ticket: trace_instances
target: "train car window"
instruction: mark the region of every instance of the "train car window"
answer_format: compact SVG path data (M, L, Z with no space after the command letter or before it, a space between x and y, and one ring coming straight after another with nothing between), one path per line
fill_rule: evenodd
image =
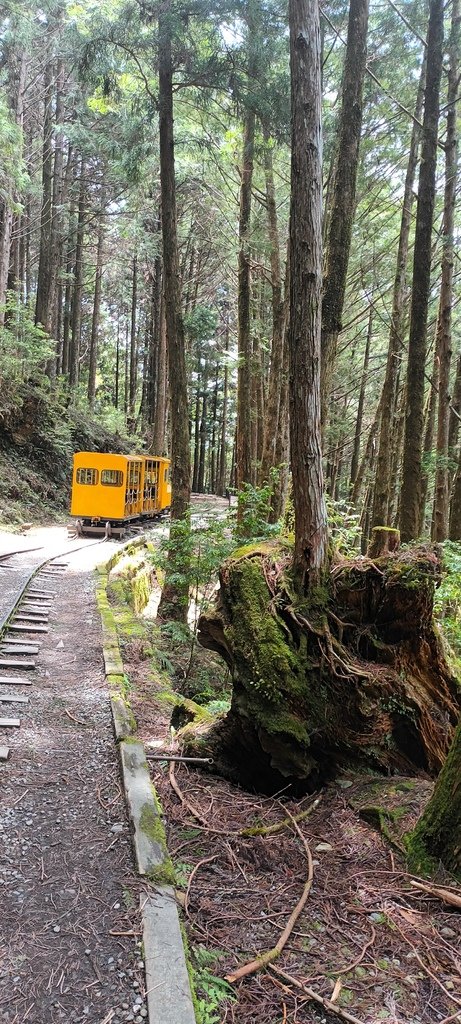
M171 481L171 469L169 466L165 468L164 475L164 480L168 483L172 482Z
M78 484L89 485L97 485L98 479L99 474L97 469L89 468L78 468L76 474L76 481Z
M105 469L101 471L101 484L105 486L109 486L116 487L122 486L123 482L123 475L122 471L118 470L110 469Z

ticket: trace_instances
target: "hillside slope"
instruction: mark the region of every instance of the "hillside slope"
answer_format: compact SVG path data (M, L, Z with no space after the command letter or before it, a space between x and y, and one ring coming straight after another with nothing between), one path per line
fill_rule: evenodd
M40 523L63 520L68 513L72 459L73 453L78 450L117 451L128 451L130 447L126 439L108 431L94 419L74 408L66 408L63 403L37 388L24 385L19 396L16 392L14 403L8 401L8 396L2 394L0 409L0 529L15 529L27 522Z

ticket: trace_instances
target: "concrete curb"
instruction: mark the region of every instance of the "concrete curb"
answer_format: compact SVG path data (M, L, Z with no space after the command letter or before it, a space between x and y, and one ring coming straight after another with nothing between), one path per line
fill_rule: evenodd
M112 559L98 570L96 597L102 623L105 676L108 683L114 730L120 757L121 771L126 803L133 832L133 844L138 874L152 883L152 894L142 894L140 905L142 917L147 1006L150 1024L196 1024L192 994L174 890L174 872L168 854L159 801L151 780L143 744L136 739L137 724L124 694L127 682L119 646L116 623L107 595L107 585L110 570L129 548L133 549L141 544L140 539L123 546Z

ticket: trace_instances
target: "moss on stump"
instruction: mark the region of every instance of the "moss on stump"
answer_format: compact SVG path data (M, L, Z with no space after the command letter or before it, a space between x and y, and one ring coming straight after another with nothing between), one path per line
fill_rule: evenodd
M213 613L201 616L198 636L203 645L221 654L232 671L233 693L230 712L216 724L202 728L195 741L189 734L188 747L213 756L218 769L232 778L268 790L277 789L289 779L301 789L311 789L349 764L398 773L437 772L445 759L459 711L456 682L446 662L432 618L434 588L440 575L436 555L426 548L373 560L360 559L335 566L325 587L300 606L290 594L289 576L290 556L286 548L274 543L263 551L250 548L224 564L221 571L218 604Z

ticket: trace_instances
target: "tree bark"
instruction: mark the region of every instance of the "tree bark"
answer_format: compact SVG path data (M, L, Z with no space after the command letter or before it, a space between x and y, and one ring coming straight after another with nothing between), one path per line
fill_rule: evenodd
M353 223L355 208L356 184L362 121L363 99L363 87L366 65L366 47L368 23L368 0L351 0L349 11L348 34L342 86L342 98L338 137L338 145L332 206L329 216L322 306L321 373L321 415L323 429L326 422L336 353L338 336L342 328L342 318Z
M453 275L454 269L454 221L458 166L458 143L456 105L458 97L459 71L460 11L459 0L453 0L451 31L449 50L447 130L445 148L445 179L442 250L441 287L436 336L439 369L438 391L437 455L432 533L432 540L442 542L448 537L449 521L449 470L448 463L449 451L450 375L452 336Z
M252 478L251 435L251 402L252 388L251 357L252 353L250 316L251 304L251 279L249 238L250 234L255 125L255 114L253 109L249 108L246 113L244 129L243 152L240 193L238 276L238 355L237 424L236 485L239 490L244 483L250 483Z
M320 332L322 272L322 166L321 87L319 9L317 0L290 0L289 9L292 122L290 230L290 308L288 334L288 347L290 362L290 434L295 524L294 573L299 589L305 593L320 580L326 566L328 534L322 468L320 429Z
M275 456L280 400L283 359L284 306L282 294L282 287L278 225L273 171L272 144L267 129L264 133L264 159L266 190L266 203L270 251L272 302L272 334L271 355L265 416L260 478L263 484L268 481L271 468L275 466Z
M130 420L134 421L136 400L137 376L137 288L138 274L137 257L135 253L133 258L132 269L131 319L130 332L130 366L129 389L129 406L128 415Z
M42 325L46 332L50 335L52 329L51 258L52 229L53 161L53 90L54 68L53 60L49 59L46 63L44 75L44 110L43 133L42 162L42 196L40 226L40 243L35 316L35 322Z
M79 380L79 367L83 285L83 274L84 264L83 260L85 227L86 223L86 193L85 162L82 156L80 167L80 173L77 228L76 239L74 278L74 284L72 296L71 331L69 358L69 385L71 392L76 390Z
M360 448L360 444L362 429L363 415L370 349L372 337L373 323L373 302L370 300L368 326L361 382L357 411L350 475L350 490L352 490L356 479L359 464Z
M402 541L407 542L416 538L420 531L420 508L422 465L422 449L424 396L427 322L430 283L433 215L434 207L439 113L439 99L443 51L443 0L431 0L427 41L427 68L422 140L422 148L416 218L408 363L407 372L407 397L401 497L400 522Z
M436 867L440 862L461 881L461 787L460 783L461 769L461 722L457 728L450 750L436 782L433 794L411 837L410 844L410 856L417 870L427 872L428 867ZM435 863L428 865L428 857Z
M105 194L103 186L101 197L101 207L99 217L96 260L95 281L89 359L88 394L88 401L90 409L94 408L96 385L96 379L98 348L98 342L103 270L105 214Z
M172 493L170 539L167 570L159 608L159 616L166 615L179 621L187 621L189 590L187 575L188 557L187 534L190 504L190 465L188 396L184 331L182 316L177 234L173 110L172 9L170 0L161 0L158 13L159 107L160 165L165 310L166 318L171 408L172 446ZM181 582L171 579L179 573L183 576Z
M392 438L396 427L398 382L400 375L400 364L403 350L405 321L405 301L407 290L407 268L414 188L420 137L420 127L418 123L421 116L423 102L426 70L426 59L424 58L418 90L405 180L396 267L393 289L392 309L385 377L382 399L383 414L380 427L372 520L372 526L389 525L389 498L392 480L391 460L392 448Z

